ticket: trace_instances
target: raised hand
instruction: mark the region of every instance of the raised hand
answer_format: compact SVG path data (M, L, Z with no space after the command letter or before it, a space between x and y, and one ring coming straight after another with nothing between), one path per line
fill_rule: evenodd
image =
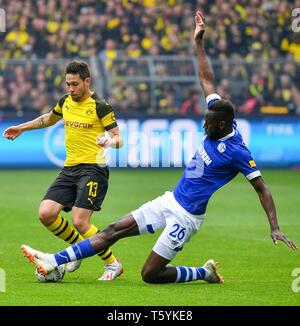
M195 20L195 26L194 37L195 41L197 41L202 40L205 29L205 19L202 13L198 10L196 13Z

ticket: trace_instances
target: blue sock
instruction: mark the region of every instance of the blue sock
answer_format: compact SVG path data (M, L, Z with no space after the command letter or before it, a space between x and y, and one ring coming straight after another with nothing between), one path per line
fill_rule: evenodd
M79 242L74 245L69 247L62 251L58 253L53 254L51 258L50 258L53 263L59 265L89 257L90 257L96 254L96 253L91 244L89 239L85 239L85 240Z
M188 267L180 266L176 266L177 276L175 282L178 283L188 282L192 281L201 280L205 278L206 273L205 269L201 267L200 268L194 267Z

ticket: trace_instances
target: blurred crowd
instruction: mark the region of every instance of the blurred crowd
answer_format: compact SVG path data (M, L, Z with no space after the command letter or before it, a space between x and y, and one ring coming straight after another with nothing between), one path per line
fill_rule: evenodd
M286 108L285 113L300 114L299 83L300 44L299 33L292 31L293 20L298 18L291 15L293 8L300 8L300 0L117 0L111 1L87 0L0 0L0 8L4 8L6 15L6 31L0 34L0 59L25 59L25 63L9 64L0 60L0 111L16 111L21 117L23 110L47 111L54 105L59 96L65 92L64 83L64 66L58 63L60 58L89 60L92 56L99 60L104 83L110 82L105 91L116 110L125 113L139 112L143 113L180 114L203 114L205 108L200 104L201 94L195 82L169 82L128 81L128 76L137 77L136 67L127 63L123 65L124 78L120 78L120 65L115 64L116 59L125 56L135 59L145 56L175 55L180 56L195 56L195 48L193 42L194 20L195 10L200 7L206 16L206 49L214 69L217 92L225 98L231 99L235 104L238 112L245 114L261 113L261 108L276 106ZM192 76L196 73L192 64L188 63L182 66L170 65L169 72L165 64L158 64L153 67L157 76L171 76L174 71L183 76ZM141 77L153 74L149 69L149 65L141 65L138 70ZM40 63L39 59L48 59L50 64Z

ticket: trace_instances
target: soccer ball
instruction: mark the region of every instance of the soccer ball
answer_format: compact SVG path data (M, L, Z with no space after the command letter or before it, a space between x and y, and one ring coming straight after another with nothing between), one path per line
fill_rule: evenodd
M35 269L35 274L38 280L43 283L48 282L61 282L65 274L65 265L60 265L56 267L55 266L54 270L49 273L45 275L37 271L37 266Z

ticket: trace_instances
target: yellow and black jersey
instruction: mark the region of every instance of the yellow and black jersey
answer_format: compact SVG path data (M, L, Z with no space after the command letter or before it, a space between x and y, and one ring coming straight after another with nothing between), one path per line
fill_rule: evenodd
M105 164L104 150L96 144L96 138L104 136L105 130L109 130L117 126L117 124L113 110L110 104L100 97L95 92L93 95L81 102L73 101L69 94L64 95L58 102L52 112L62 117L64 121L65 133L65 140L67 156L65 162L65 166L72 166L83 163L92 163Z

